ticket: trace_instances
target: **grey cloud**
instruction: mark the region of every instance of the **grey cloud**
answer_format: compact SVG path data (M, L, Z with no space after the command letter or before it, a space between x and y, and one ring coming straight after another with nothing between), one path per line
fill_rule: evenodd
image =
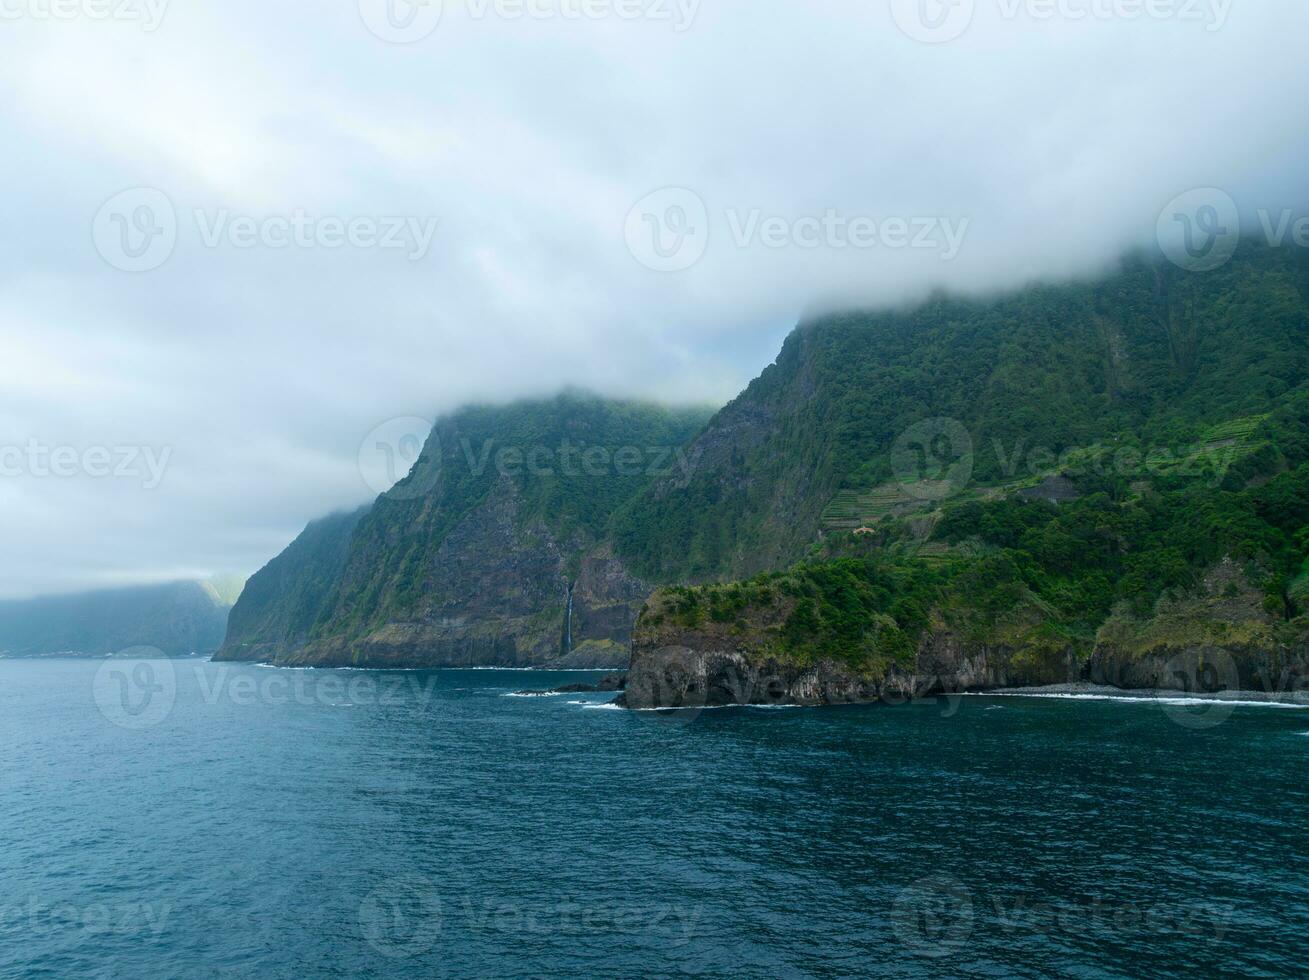
M12 20L0 34L0 181L0 445L170 447L160 486L85 475L0 477L1 596L258 568L312 517L371 497L354 464L360 439L387 418L434 415L471 398L508 398L570 385L674 400L725 401L759 371L800 313L826 305L902 303L938 285L976 291L1089 272L1151 236L1161 207L1190 187L1221 186L1245 208L1303 208L1309 129L1302 39L1309 34L1309 9L1301 4L1232 4L1221 30L1183 20L1005 17L1010 0L977 1L969 30L945 44L920 44L897 26L891 2L779 4L705 0L686 31L652 21L479 18L452 1L428 38L403 46L370 35L354 2L300 8L240 0L220 5L172 4L153 33L123 22ZM405 217L439 222L426 254L325 244L290 248L206 246L196 211L267 221L303 212L318 219ZM731 220L754 212L805 238L829 210L845 220L934 217L969 222L956 258L928 249L736 245ZM163 190L177 212L176 245L158 269L122 273L97 254L91 225L106 200L136 186ZM626 222L635 202L664 187L689 188L705 206L709 239L702 257L680 272L655 272L632 255Z

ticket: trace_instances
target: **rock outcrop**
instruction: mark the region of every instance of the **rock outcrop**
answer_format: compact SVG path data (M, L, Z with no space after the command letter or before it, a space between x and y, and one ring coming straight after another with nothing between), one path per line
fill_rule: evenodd
M907 662L851 662L831 658L799 659L788 654L780 633L793 608L782 602L767 612L751 610L731 624L700 623L692 629L676 622L671 612L678 599L662 592L653 597L636 628L627 688L621 702L631 708L692 708L729 705L820 705L902 700L944 694L1083 683L1126 689L1157 689L1199 693L1250 691L1280 697L1309 690L1309 620L1279 621L1263 608L1263 598L1237 564L1227 559L1207 575L1199 592L1186 598L1162 600L1151 619L1137 620L1120 614L1102 626L1090 651L1060 641L1042 628L1038 608L1017 609L980 637L977 630L952 628L937 613Z
M1085 676L1092 683L1130 689L1159 688L1207 693L1224 690L1242 690L1276 694L1291 693L1309 688L1309 621L1303 618L1289 622L1277 618L1263 607L1264 595L1253 587L1242 568L1228 558L1209 572L1195 596L1161 600L1152 617L1142 620L1118 614L1101 628Z

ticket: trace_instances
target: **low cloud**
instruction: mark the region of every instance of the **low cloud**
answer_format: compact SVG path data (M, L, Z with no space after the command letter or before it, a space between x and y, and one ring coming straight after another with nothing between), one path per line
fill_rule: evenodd
M572 386L674 401L726 401L758 372L805 309L907 302L938 285L971 292L1096 272L1127 248L1152 240L1163 207L1192 188L1221 188L1245 213L1304 214L1303 178L1309 158L1305 5L1201 4L1199 21L1165 4L1047 4L960 0L967 21L909 21L928 4L826 0L783 8L736 0L697 4L604 5L612 16L505 16L498 5L445 3L417 37L390 34L370 0L291 9L240 0L222 5L139 5L152 22L85 16L51 19L10 4L0 40L4 198L0 198L0 447L131 447L170 452L157 484L88 474L0 476L1 597L260 567L312 517L373 496L355 464L362 437L393 417L430 417L470 399L504 399ZM294 245L297 217L313 219L310 247Z

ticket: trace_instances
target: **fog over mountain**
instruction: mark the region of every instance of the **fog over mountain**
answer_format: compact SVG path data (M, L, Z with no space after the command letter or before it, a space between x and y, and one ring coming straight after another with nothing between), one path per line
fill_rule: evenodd
M1289 235L1309 212L1309 68L1303 53L1309 10L1303 3L1113 2L967 0L920 19L916 3L818 1L768 10L743 0L619 3L446 1L389 21L380 0L305 5L128 3L104 20L85 10L64 20L31 0L7 10L0 34L0 352L0 598L256 570L314 517L368 501L383 487L358 457L374 431L394 419L430 418L470 400L502 400L576 385L604 393L679 402L725 402L774 357L783 336L806 311L909 302L938 286L970 293L1096 273L1128 248L1153 244L1170 202L1186 197L1203 233L1242 216L1249 234L1261 234L1261 213Z

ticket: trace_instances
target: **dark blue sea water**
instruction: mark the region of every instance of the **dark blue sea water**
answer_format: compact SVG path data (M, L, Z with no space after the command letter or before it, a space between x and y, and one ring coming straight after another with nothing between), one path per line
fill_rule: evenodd
M188 662L138 665L0 661L0 976L245 977L450 976L1305 976L1309 954L1309 711L1260 707L1228 709L1230 717L1180 715L1182 708L1098 701L982 697L899 706L805 710L729 709L676 718L596 707L606 696L506 697L513 689L572 681L583 675L480 671L397 673L294 671Z

